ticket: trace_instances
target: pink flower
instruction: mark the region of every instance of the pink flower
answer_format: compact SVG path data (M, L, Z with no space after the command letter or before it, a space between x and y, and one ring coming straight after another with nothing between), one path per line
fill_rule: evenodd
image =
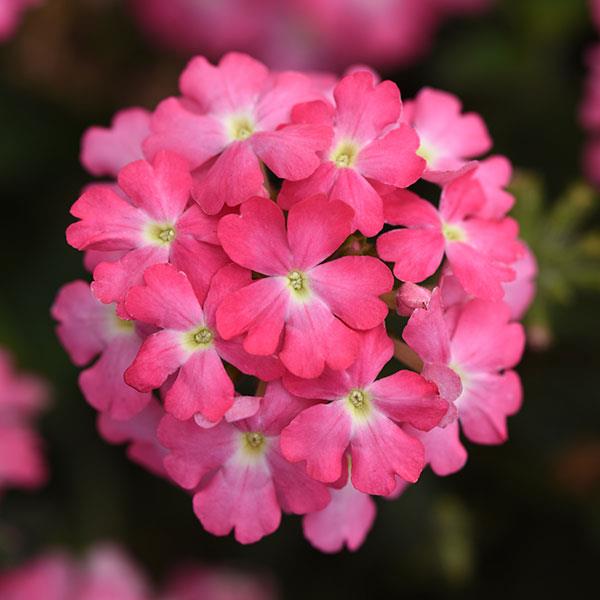
M290 123L290 115L293 105L317 98L310 78L298 72L271 73L264 65L244 54L230 53L224 56L216 67L200 56L193 59L181 76L180 83L183 99L169 98L160 104L153 115L151 126L153 133L144 145L145 149L152 157L158 150L167 149L175 151L188 159L193 168L200 168L192 194L200 206L208 214L217 214L224 205L235 206L256 195L265 195L265 176L261 167L261 161L280 178L292 180L303 179L315 171L321 162L316 152L329 146L331 129L321 124Z
M218 422L232 405L234 394L233 384L225 370L222 358L249 372L270 380L281 375L281 370L273 358L257 358L246 354L238 340L226 341L221 339L216 329L215 318L216 309L223 298L250 283L250 273L234 265L227 266L214 276L204 303L197 297L187 276L169 264L159 264L148 268L144 274L144 286L131 288L126 299L127 312L139 321L155 326L160 330L146 338L133 362L125 374L125 381L135 389L146 392L162 386L170 375L176 375L165 396L165 410L179 419L186 420L198 413L210 421Z
M103 544L91 549L80 564L61 552L49 552L13 570L0 573L0 597L5 600L151 600L148 583L135 564L118 547L108 544Z
M15 32L26 10L41 3L41 0L0 0L0 43L8 40Z
M329 493L324 485L309 478L300 466L288 463L281 453L279 446L279 432L301 410L311 402L290 396L279 383L269 383L259 410L254 416L234 423L222 422L210 429L202 429L192 420L183 423L167 415L159 427L159 440L170 452L164 462L169 475L184 488L199 490L194 495L194 510L205 529L216 535L227 535L233 528L236 540L244 544L255 542L278 528L282 511L299 514L316 511L325 507L329 500Z
M443 184L471 160L489 151L492 144L487 128L480 116L474 113L462 113L462 105L457 97L449 93L429 88L423 88L414 100L405 102L403 120L415 128L420 139L418 154L426 160L427 166L422 178Z
M519 362L523 352L525 339L521 324L510 322L510 310L506 304L473 299L462 305L457 305L444 312L439 292L435 290L428 308L419 308L414 311L403 333L404 340L419 354L424 363L423 375L437 384L443 397L454 400L461 428L468 439L479 444L499 444L507 439L506 417L519 411L522 393L519 377L512 368ZM443 475L458 471L465 463L466 453L459 440L458 423L454 422L443 428L437 428L424 434L410 429L424 443L428 461L437 474ZM456 395L456 379L460 379L461 391Z
M244 349L251 354L267 356L277 352L285 367L300 377L315 377L321 373L326 363L333 369L344 369L354 361L360 340L357 330L371 329L381 323L387 315L387 306L378 296L391 290L393 283L392 275L385 265L373 257L349 256L320 264L337 249L351 232L352 210L344 203L326 200L322 195L297 203L290 209L286 223L282 210L271 201L260 198L251 199L242 206L240 215L228 215L222 218L218 227L218 235L226 253L238 264L265 276L226 297L217 310L217 328L223 338L228 339L244 334Z
M151 113L144 109L136 107L122 110L116 113L109 128L95 126L87 129L82 139L80 160L85 169L94 176L108 176L112 178L116 178L120 170L130 163L144 158L142 151L142 142L150 133L150 121Z
M500 300L504 294L501 283L513 280L516 274L509 265L515 261L520 250L517 240L518 227L515 221L509 218L498 220L483 219L477 216L486 202L481 186L470 172L450 182L443 190L438 211L430 203L407 191L399 191L386 196L386 219L389 223L406 227L385 233L377 240L377 250L381 259L394 262L394 275L404 281L419 282L434 274L440 265L445 254L452 270L468 293L484 299Z
M32 426L32 421L47 404L48 392L46 385L38 378L28 375L17 373L9 353L0 348L0 494L7 488L13 487L31 489L39 487L44 484L47 478L47 469L42 451L44 444Z
M331 500L327 506L320 511L305 515L303 519L303 533L312 545L323 552L334 553L341 551L345 545L351 551L356 551L363 543L374 522L376 515L376 508L375 503L369 495L357 490L350 481L348 469L343 469L342 477L334 486L330 488Z
M123 304L127 290L132 286L141 283L143 271L153 264L171 262L187 273L199 295L205 295L211 276L228 261L217 244L215 233L217 219L205 215L196 205L187 208L190 195L191 178L186 161L171 152L158 153L151 164L142 160L129 164L119 172L119 185L130 201L124 199L106 186L93 186L72 206L71 213L80 220L67 228L67 241L78 250L123 251L122 257L112 262L102 262L94 268L93 292L104 303L117 302L117 312L123 319L128 317Z
M133 322L120 319L116 314L114 306L101 304L93 295L88 283L78 280L65 285L60 290L51 310L53 318L58 321L57 335L73 362L79 366L84 366L100 354L100 358L92 366L82 371L79 377L79 384L83 394L90 405L102 412L108 413L112 418L120 420L127 419L140 412L149 403L151 395L147 393L141 393L127 385L123 379L124 372L134 358L142 342L142 337Z
M416 482L425 464L423 447L417 439L403 432L399 424L408 423L421 430L428 430L437 425L448 409L448 404L439 398L436 387L414 372L400 371L388 377L375 381L377 375L393 355L393 344L383 325L361 335L359 354L354 364L345 371L326 370L319 379L305 380L289 375L284 380L287 389L294 394L322 402L302 411L282 432L281 445L284 456L292 462L306 461L306 471L314 479L328 483L336 482L342 475L343 459L348 450L352 460L351 478L353 486L367 494L388 495L396 488L396 476L411 482Z
M391 81L376 83L373 73L362 71L344 77L337 85L334 91L335 107L320 101L294 107L293 116L295 122L321 124L333 128L334 134L332 142L323 153L323 163L309 178L299 181L284 181L278 201L285 210L301 200L317 193L324 193L334 200L341 200L350 205L355 213L352 229L358 229L368 237L375 235L382 229L384 222L382 199L370 181L404 188L418 180L423 171L424 162L416 153L418 146L418 137L410 126L405 124L395 125L401 115L402 107L398 87Z
M538 268L536 259L531 250L525 242L521 241L520 244L522 250L518 259L512 266L516 274L514 281L503 284L505 294L503 300L511 309L511 320L519 320L523 318L535 298L536 292L536 280L538 273Z
M106 412L98 414L97 427L100 434L109 444L128 444L127 455L130 460L136 463L158 476L168 478L167 474L163 464L163 460L167 453L166 449L161 446L157 438L157 430L160 421L165 414L164 408L154 399L151 400L142 411L127 420L117 420L113 418Z

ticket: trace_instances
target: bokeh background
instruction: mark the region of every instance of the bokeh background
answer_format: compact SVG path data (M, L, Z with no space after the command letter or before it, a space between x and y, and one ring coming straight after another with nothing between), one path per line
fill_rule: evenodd
M524 235L537 251L541 267L540 296L529 317L530 347L519 369L526 390L523 411L510 420L510 441L502 447L470 446L468 467L452 477L438 479L429 471L396 502L381 501L375 526L360 552L326 556L312 549L302 536L299 518L287 517L277 533L249 548L205 533L193 515L188 495L125 460L123 448L106 445L95 432L95 414L77 390L77 372L56 340L48 309L60 284L84 276L80 255L65 244L64 231L71 219L67 211L88 179L78 161L80 134L91 124L108 124L114 111L133 104L153 108L158 100L173 93L186 56L152 44L138 28L124 3L116 0L51 0L29 13L15 38L0 46L0 344L13 349L22 368L42 374L52 383L54 404L41 423L53 476L40 494L9 492L0 505L0 565L14 564L52 544L80 551L99 539L117 540L157 578L179 559L194 559L206 564L226 564L272 574L283 598L557 598L596 587L600 544L600 320L598 313L600 274L599 197L582 182L581 155L584 139L577 117L585 75L584 52L597 38L585 0L498 0L490 10L471 18L455 17L442 23L429 52L408 67L382 69L382 74L398 83L405 97L412 97L424 84L448 90L462 97L467 109L482 113L495 141L495 150L510 157L521 172L515 185Z

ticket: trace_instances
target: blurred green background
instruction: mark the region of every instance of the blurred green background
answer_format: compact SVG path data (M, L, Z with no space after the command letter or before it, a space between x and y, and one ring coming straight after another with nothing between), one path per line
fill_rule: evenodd
M114 111L133 104L152 108L159 99L173 93L184 59L150 47L136 29L120 2L49 0L45 7L29 14L17 38L0 48L0 344L13 349L22 368L42 373L53 385L54 406L41 421L52 471L51 482L38 494L9 492L0 505L0 562L11 565L51 544L81 550L100 538L120 541L157 578L182 557L209 563L226 563L273 574L284 598L485 598L558 597L596 585L600 538L600 395L597 381L600 356L598 241L598 197L584 187L567 192L580 178L580 155L584 136L576 121L585 73L583 52L596 38L584 0L499 0L495 9L483 16L446 22L430 54L411 69L383 74L397 82L407 98L425 84L453 91L487 120L498 151L545 184L543 193L529 176L520 177L517 187L525 234L539 251L542 270L540 300L529 325L542 328L552 342L546 350L528 351L519 370L526 390L523 411L510 421L510 441L502 447L469 447L469 463L458 475L439 479L429 472L397 502L379 501L379 517L363 548L357 554L320 555L302 537L299 517L286 517L279 532L248 548L204 532L192 513L190 497L125 460L123 448L106 445L95 432L95 415L77 390L77 373L55 338L48 309L60 284L85 276L80 255L65 244L64 231L71 219L67 211L88 179L78 163L79 139L87 125L108 124ZM574 205L555 212L559 197ZM572 228L577 214L585 234Z

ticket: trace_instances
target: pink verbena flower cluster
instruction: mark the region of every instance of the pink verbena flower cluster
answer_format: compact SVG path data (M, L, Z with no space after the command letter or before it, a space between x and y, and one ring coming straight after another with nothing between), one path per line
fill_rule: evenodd
M584 89L584 97L580 109L580 122L589 135L583 154L583 171L588 180L594 184L600 187L600 44L596 44L586 50L586 63L589 71ZM594 25L600 32L600 2L596 0L590 0L590 8Z
M0 42L8 40L15 32L19 25L25 11L32 7L41 3L41 0L0 0Z
M206 53L214 58L231 49L243 50L257 56L274 68L341 69L357 61L380 66L406 65L428 50L438 26L450 15L477 12L490 6L493 0L225 0L218 2L203 2L196 0L130 0L133 14L150 38L184 53Z
M210 568L191 565L184 565L176 569L168 578L161 590L155 591L144 573L119 547L112 544L102 543L90 548L82 559L76 560L62 551L49 551L16 568L0 572L0 597L4 600L223 600L274 600L276 596L270 583L251 575L223 568Z
M439 475L460 470L467 458L458 433L477 443L494 444L506 440L506 417L518 410L522 396L515 370L525 341L519 320L533 294L531 256L517 237L518 225L506 215L515 200L505 189L512 173L508 160L499 156L475 160L491 148L491 139L480 116L463 112L457 97L428 88L403 106L397 85L390 81L378 82L370 71L357 71L328 86L301 72L272 72L245 54L227 54L216 67L200 56L192 60L180 78L181 95L162 101L152 113L133 108L117 114L110 129L94 127L83 136L82 162L92 174L117 178L112 182L91 184L70 210L77 219L67 230L67 242L83 252L94 282L77 281L62 287L52 310L61 340L75 363L84 367L79 384L89 403L100 411L99 432L112 443L129 443L129 457L192 492L194 512L207 531L250 543L278 529L282 512L304 515L304 535L323 552L360 547L375 517L373 496L394 497L417 479L428 462ZM439 206L406 189L421 179L437 183L441 192ZM394 356L414 368L404 371Z
M33 426L33 421L46 406L48 398L47 386L37 377L17 373L10 354L0 347L0 497L6 489L15 488L34 489L44 484L47 478L47 469L42 450L42 441Z

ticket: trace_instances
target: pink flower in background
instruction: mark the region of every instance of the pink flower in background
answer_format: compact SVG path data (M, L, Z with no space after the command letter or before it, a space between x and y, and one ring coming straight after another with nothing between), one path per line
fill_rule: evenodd
M25 12L30 8L41 4L43 0L0 0L0 43L6 41L14 34L20 23Z
M85 366L98 356L100 357L95 363L80 374L79 383L82 392L90 405L116 419L128 419L141 411L149 403L151 395L147 393L141 393L127 385L123 379L124 371L132 362L142 343L143 337L133 322L120 319L116 314L114 305L105 305L98 301L92 293L88 283L80 280L67 284L61 288L51 309L52 317L58 321L57 335L73 362L79 366Z
M219 222L218 235L226 253L238 264L266 276L235 292L224 299L217 311L217 329L226 340L245 333L244 347L250 354L269 355L279 351L279 357L287 369L302 377L315 377L321 373L326 364L335 369L347 368L356 356L360 338L356 331L376 327L386 316L387 308L378 296L391 290L393 277L385 265L373 257L349 256L320 264L335 251L350 233L353 211L342 202L328 201L321 195L296 203L289 211L287 222L280 208L269 200L257 198L248 201L242 206L240 215L227 215Z
M317 480L329 483L337 481L342 475L345 454L349 450L352 462L351 475L352 485L367 494L389 495L396 488L396 476L411 482L416 482L425 464L423 448L415 438L404 433L398 424L409 423L418 429L427 431L437 425L448 409L448 404L439 398L436 387L427 382L418 374L407 371L399 371L393 375L374 381L381 370L393 355L393 344L382 325L362 335L356 362L346 371L326 370L319 379L305 380L292 376L284 377L285 387L293 394L321 402L301 412L282 432L281 444L284 457L293 462L305 461L307 473Z
M453 176L470 161L489 151L492 144L486 125L477 113L462 113L462 104L456 96L446 92L429 88L423 88L414 100L405 102L403 119L414 127L420 139L419 153L426 161L427 165L423 178L438 183L443 183Z
M439 210L412 192L401 191L385 196L386 221L395 225L403 225L405 229L398 229L385 233L378 239L377 250L381 259L394 262L394 274L403 281L419 282L434 274L440 265L445 254L454 273L468 293L484 299L499 300L505 295L501 283L511 281L516 277L514 271L510 266L518 257L520 248L517 242L518 225L511 219L493 220L477 217L487 201L481 186L469 172L448 184L442 191Z
M142 151L142 143L150 133L150 123L151 113L145 109L133 107L116 113L109 128L94 126L86 130L81 142L80 160L85 169L94 176L108 176L116 179L120 170L129 163L144 158Z
M334 90L335 108L324 102L315 102L296 106L293 112L294 122L321 124L334 129L331 145L323 152L323 163L309 178L299 181L285 181L278 200L283 209L288 209L297 202L314 194L324 193L334 200L342 200L354 209L353 229L358 229L367 237L375 235L383 228L384 220L382 199L370 181L397 187L406 187L418 180L423 171L424 161L417 155L418 139L414 131L405 124L393 125L398 121L402 108L398 87L390 81L376 83L374 76L365 70L343 77Z
M173 49L183 54L206 53L215 58L232 49L249 52L265 61L271 68L334 69L341 71L350 64L357 62L389 67L409 65L427 51L441 22L453 14L475 13L488 7L493 0L296 0L225 0L218 2L199 2L195 0L130 0L134 16L151 41Z
M295 180L303 179L313 173L320 163L317 152L328 147L331 135L329 127L319 124L290 123L290 113L295 104L318 98L310 78L298 72L272 73L262 64L246 55L229 52L215 67L202 57L194 58L180 77L181 99L169 98L158 106L151 121L152 134L143 146L150 157L160 150L172 150L187 158L193 168L201 167L201 176L197 177L193 195L201 208L209 214L217 214L224 205L237 206L251 196L265 195L265 177L261 167L261 161L280 178Z
M519 323L511 322L510 309L506 304L475 299L450 308L445 311L439 291L435 291L427 308L419 308L414 311L403 333L403 338L419 355L424 363L423 375L437 384L443 396L449 400L454 399L458 420L424 434L411 430L425 444L427 459L436 473L443 475L460 470L466 459L466 452L459 439L458 423L468 440L481 444L499 444L507 439L506 419L517 412L521 406L522 392L519 377L513 369L522 356L525 340L523 328ZM457 390L457 378L461 384Z
M47 469L43 454L43 443L33 427L32 422L48 403L48 389L43 381L34 376L18 373L15 368L10 354L4 349L0 348L0 495L8 488L17 488L34 489L44 484L47 478Z
M124 251L122 257L113 262L100 262L94 269L93 293L104 303L117 303L117 312L121 318L129 318L123 303L129 287L141 283L144 269L154 264L172 262L187 273L201 298L206 292L211 276L228 261L218 246L216 235L216 219L205 215L196 205L188 207L191 183L191 178L186 161L173 153L160 152L151 163L142 160L130 163L119 172L119 185L128 198L123 198L107 186L91 186L72 207L71 213L80 220L67 228L68 243L79 250Z
M329 501L327 487L305 475L301 466L289 463L281 454L279 447L279 436L282 428L310 402L291 397L277 382L267 385L267 390L258 411L254 416L232 423L223 422L210 429L202 429L194 421L180 422L168 415L162 422L159 431L159 440L170 452L164 462L170 476L184 487L197 490L194 496L194 511L206 530L216 535L226 535L234 530L236 540L242 543L252 543L278 529L282 511L301 514L323 509Z

